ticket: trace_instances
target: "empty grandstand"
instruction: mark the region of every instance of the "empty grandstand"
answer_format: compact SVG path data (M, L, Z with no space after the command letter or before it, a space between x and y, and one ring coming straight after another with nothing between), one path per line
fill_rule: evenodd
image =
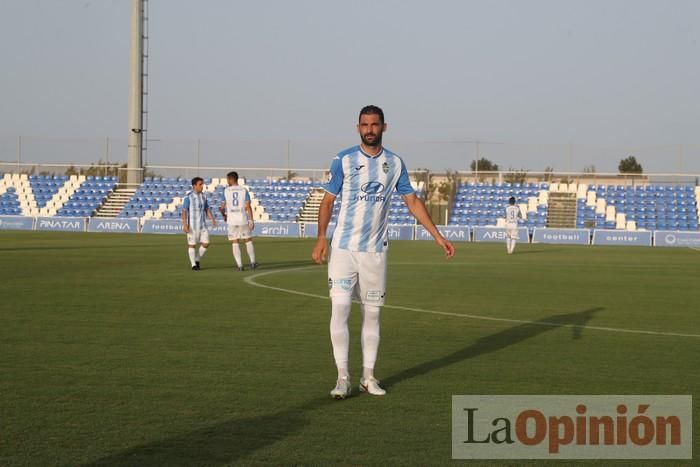
M531 232L536 228L586 228L593 229L698 231L700 187L687 183L642 183L635 185L539 182L521 183L468 181L456 183L448 210L447 226L502 226L504 210L511 196L515 197L523 215L521 225ZM36 217L108 217L139 220L180 219L183 197L190 188L190 179L183 177L147 177L137 187L120 186L117 176L51 175L33 175L6 173L0 179L0 215ZM319 203L324 193L319 182L308 179L267 178L241 178L241 183L249 189L255 222L291 222L312 223L316 221ZM205 193L217 219L222 220L218 209L226 183L225 178L205 178ZM416 223L398 194L392 193L389 221L394 225L411 225ZM413 185L420 197L430 196L423 181L414 181ZM333 219L337 217L342 198L334 206Z

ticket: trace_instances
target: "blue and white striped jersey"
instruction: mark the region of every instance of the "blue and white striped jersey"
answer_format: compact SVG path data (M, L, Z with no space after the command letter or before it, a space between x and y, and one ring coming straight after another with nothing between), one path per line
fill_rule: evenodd
M209 208L208 202L204 193L197 193L190 191L185 196L183 204L183 210L188 210L188 221L191 230L202 230L206 229L205 218L206 220L206 212Z
M236 226L243 225L247 225L248 221L246 206L251 200L248 190L242 186L238 185L233 185L225 188L224 193L224 199L227 216L227 224Z
M384 148L376 157L365 154L358 145L339 153L331 164L329 182L323 187L327 192L335 196L342 195L342 203L332 241L332 247L356 252L383 252L388 246L387 236L388 217L392 192L396 189L400 195L414 194L405 165L400 157Z

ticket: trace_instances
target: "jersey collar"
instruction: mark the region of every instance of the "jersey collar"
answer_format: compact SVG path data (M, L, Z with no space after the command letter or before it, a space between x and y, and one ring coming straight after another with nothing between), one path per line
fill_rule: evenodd
M375 159L383 155L384 153L384 148L382 147L379 153L378 153L374 156L368 154L364 151L363 150L361 145L358 145L358 149L361 154L362 154L366 157L371 159Z

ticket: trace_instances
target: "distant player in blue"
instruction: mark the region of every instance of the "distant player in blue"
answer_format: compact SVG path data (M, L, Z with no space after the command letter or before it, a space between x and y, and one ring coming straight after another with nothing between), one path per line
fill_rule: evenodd
M182 211L182 217L183 229L187 236L188 249L188 253L192 268L196 271L200 270L200 260L206 252L209 245L209 234L206 224L206 217L208 216L212 222L212 226L216 227L217 223L209 206L206 197L203 192L204 183L202 178L196 177L192 179L192 190L185 195ZM197 244L201 247L197 250Z
M328 271L328 282L332 304L330 330L334 357L338 372L337 384L330 394L337 399L343 399L352 393L348 367L349 341L348 321L353 296L360 300L363 319L361 337L363 357L363 371L358 390L374 395L382 395L386 393L374 376L374 370L380 339L380 307L384 304L388 245L387 230L391 194L396 188L412 214L429 232L449 259L455 252L453 245L441 235L435 226L422 200L417 197L411 185L406 168L401 158L382 146L382 136L386 129L383 111L377 106L367 106L361 110L357 127L362 143L340 153L332 161L329 181L324 187L326 192L320 206L318 222L318 238L312 254L313 261L321 265L326 259L328 252L326 233L336 196L342 195L342 203L332 240Z

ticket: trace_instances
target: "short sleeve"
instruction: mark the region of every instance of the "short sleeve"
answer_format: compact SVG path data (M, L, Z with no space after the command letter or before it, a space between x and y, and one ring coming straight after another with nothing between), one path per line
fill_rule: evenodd
M323 187L327 192L337 197L341 192L343 184L344 175L343 171L341 158L338 156L336 156L333 161L330 168L330 176L328 181Z
M190 201L189 196L186 196L183 203L183 209L188 210L189 210L190 205Z
M403 160L401 160L401 170L399 178L396 187L397 192L401 195L409 195L415 193L414 189L411 185L407 170Z
M203 205L204 211L208 210L209 208L209 204L207 199L205 197Z
M251 202L251 200L250 195L248 190L245 190L245 202Z

